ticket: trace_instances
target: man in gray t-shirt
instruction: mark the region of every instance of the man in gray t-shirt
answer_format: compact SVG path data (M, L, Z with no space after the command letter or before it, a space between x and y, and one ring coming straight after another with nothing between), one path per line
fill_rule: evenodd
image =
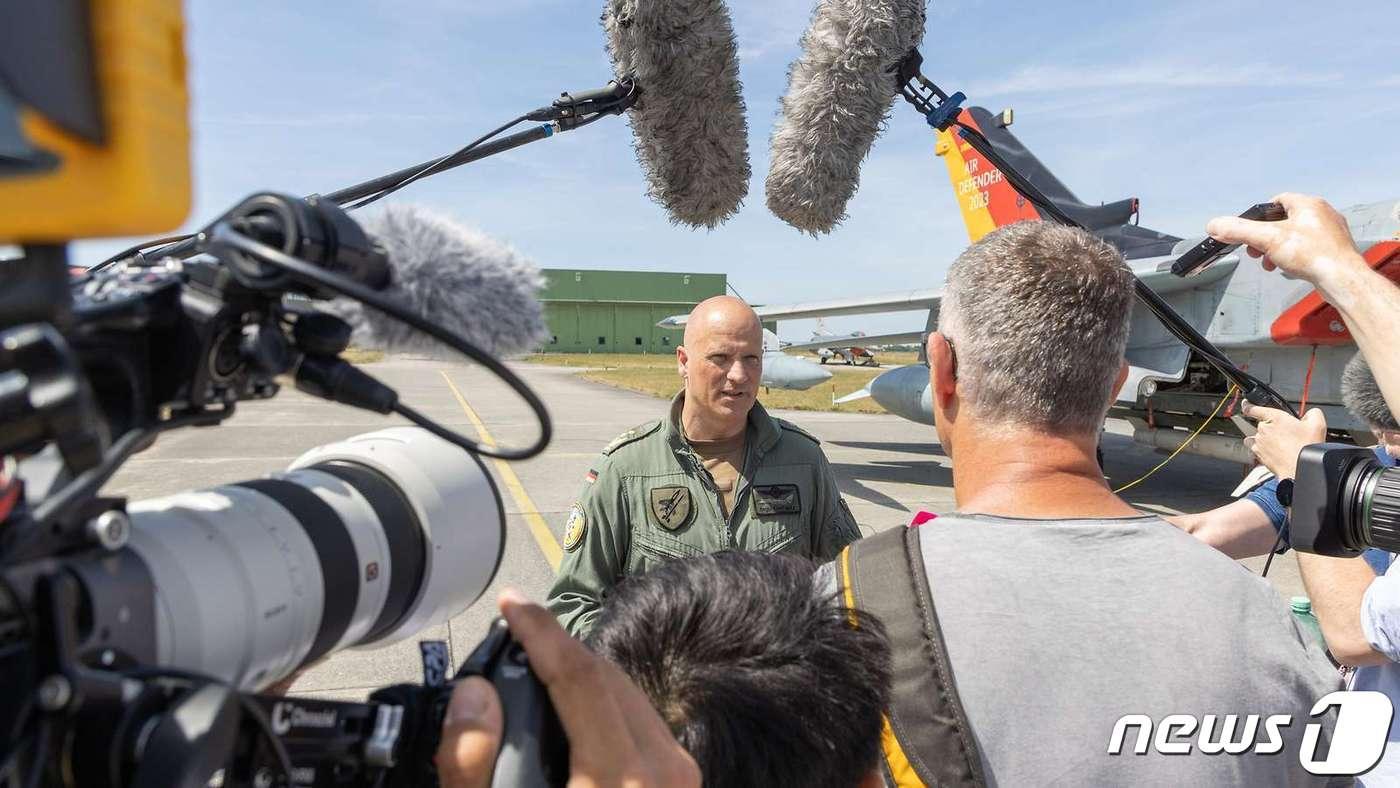
M1312 702L1341 687L1339 677L1315 642L1299 631L1290 612L1273 590L1241 566L1155 516L1067 520L1035 520L979 515L944 515L918 528L923 558L960 697L990 778L1005 786L1061 784L1186 785L1279 785L1317 782L1300 766L1297 753ZM1201 729L1171 739L1192 742L1190 756L1134 752L1141 726L1126 727L1118 756L1108 752L1117 721L1127 714L1145 714L1157 726L1170 714L1190 714L1199 727L1205 714L1239 714L1235 738L1242 738L1247 714L1261 715L1255 739L1266 740L1262 717L1289 713L1293 724L1281 729L1285 751L1276 755L1204 755L1199 752ZM1217 718L1211 738L1218 739L1225 721Z
M919 526L918 536L930 595L941 626L952 677L988 783L1007 785L1086 784L1180 785L1321 783L1300 765L1300 745L1307 723L1322 723L1318 758L1325 756L1332 722L1308 717L1314 702L1340 686L1340 676L1295 625L1284 602L1259 578L1157 517L1145 516L1109 491L1096 461L1095 448L1108 406L1127 376L1124 353L1133 294L1133 277L1117 251L1084 231L1032 221L996 229L963 253L949 270L936 331L926 342L937 435L952 464L957 511ZM922 734L901 715L899 670L885 760L898 785L932 780L938 775L916 738L945 740L947 726ZM857 578L851 598L859 604L866 577L878 588L888 569L876 549L857 543L826 574ZM1268 743L1274 714L1282 751L1210 754L1225 725L1240 726L1229 739ZM928 651L930 676L939 673L935 652Z

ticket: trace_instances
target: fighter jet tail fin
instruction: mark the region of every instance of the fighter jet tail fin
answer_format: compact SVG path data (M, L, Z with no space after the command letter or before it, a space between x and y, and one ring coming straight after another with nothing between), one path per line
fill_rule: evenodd
M1016 192L998 169L985 160L953 131L937 132L935 153L944 160L970 239L975 242L995 228L1021 221L1041 218L1036 208ZM1012 117L1010 109L996 115L981 107L970 107L961 112L959 121L979 130L992 144L1000 155L1013 165L1063 211L1094 232L1126 225L1137 214L1138 202L1134 197L1102 205L1089 205L1082 202L1008 130Z

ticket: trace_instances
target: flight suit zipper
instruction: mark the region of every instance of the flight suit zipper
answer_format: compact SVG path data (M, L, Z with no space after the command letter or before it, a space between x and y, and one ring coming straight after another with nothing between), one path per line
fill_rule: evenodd
M721 549L727 549L733 547L733 538L727 522L724 517L724 510L720 498L720 493L712 475L696 454L687 448L684 453L686 460L691 466L701 483L711 494L707 497L707 502L711 507L716 521L724 522L725 526L720 535Z
M732 543L737 525L735 519L745 507L745 500L744 496L748 493L752 478L755 476L756 466L761 456L751 441L746 448L744 465L739 474L739 481L734 498L734 509L730 512L727 524L727 536Z

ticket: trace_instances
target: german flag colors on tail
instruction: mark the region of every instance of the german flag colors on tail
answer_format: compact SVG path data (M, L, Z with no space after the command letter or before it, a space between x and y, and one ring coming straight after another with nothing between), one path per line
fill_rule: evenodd
M999 170L984 159L955 133L956 125L953 130L936 132L935 153L944 160L971 241L975 242L996 228L1024 220L1032 220L1041 218L1035 208L1015 191ZM959 114L959 121L981 131L981 127L966 109Z

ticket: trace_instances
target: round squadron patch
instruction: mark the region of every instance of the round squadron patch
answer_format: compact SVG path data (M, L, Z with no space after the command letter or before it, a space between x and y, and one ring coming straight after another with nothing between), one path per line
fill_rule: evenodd
M665 486L651 489L649 498L651 514L656 524L667 530L675 530L683 526L688 522L693 508L689 489L683 486Z
M586 517L581 507L576 503L572 507L564 529L563 549L570 552L574 551L581 544L586 531Z

